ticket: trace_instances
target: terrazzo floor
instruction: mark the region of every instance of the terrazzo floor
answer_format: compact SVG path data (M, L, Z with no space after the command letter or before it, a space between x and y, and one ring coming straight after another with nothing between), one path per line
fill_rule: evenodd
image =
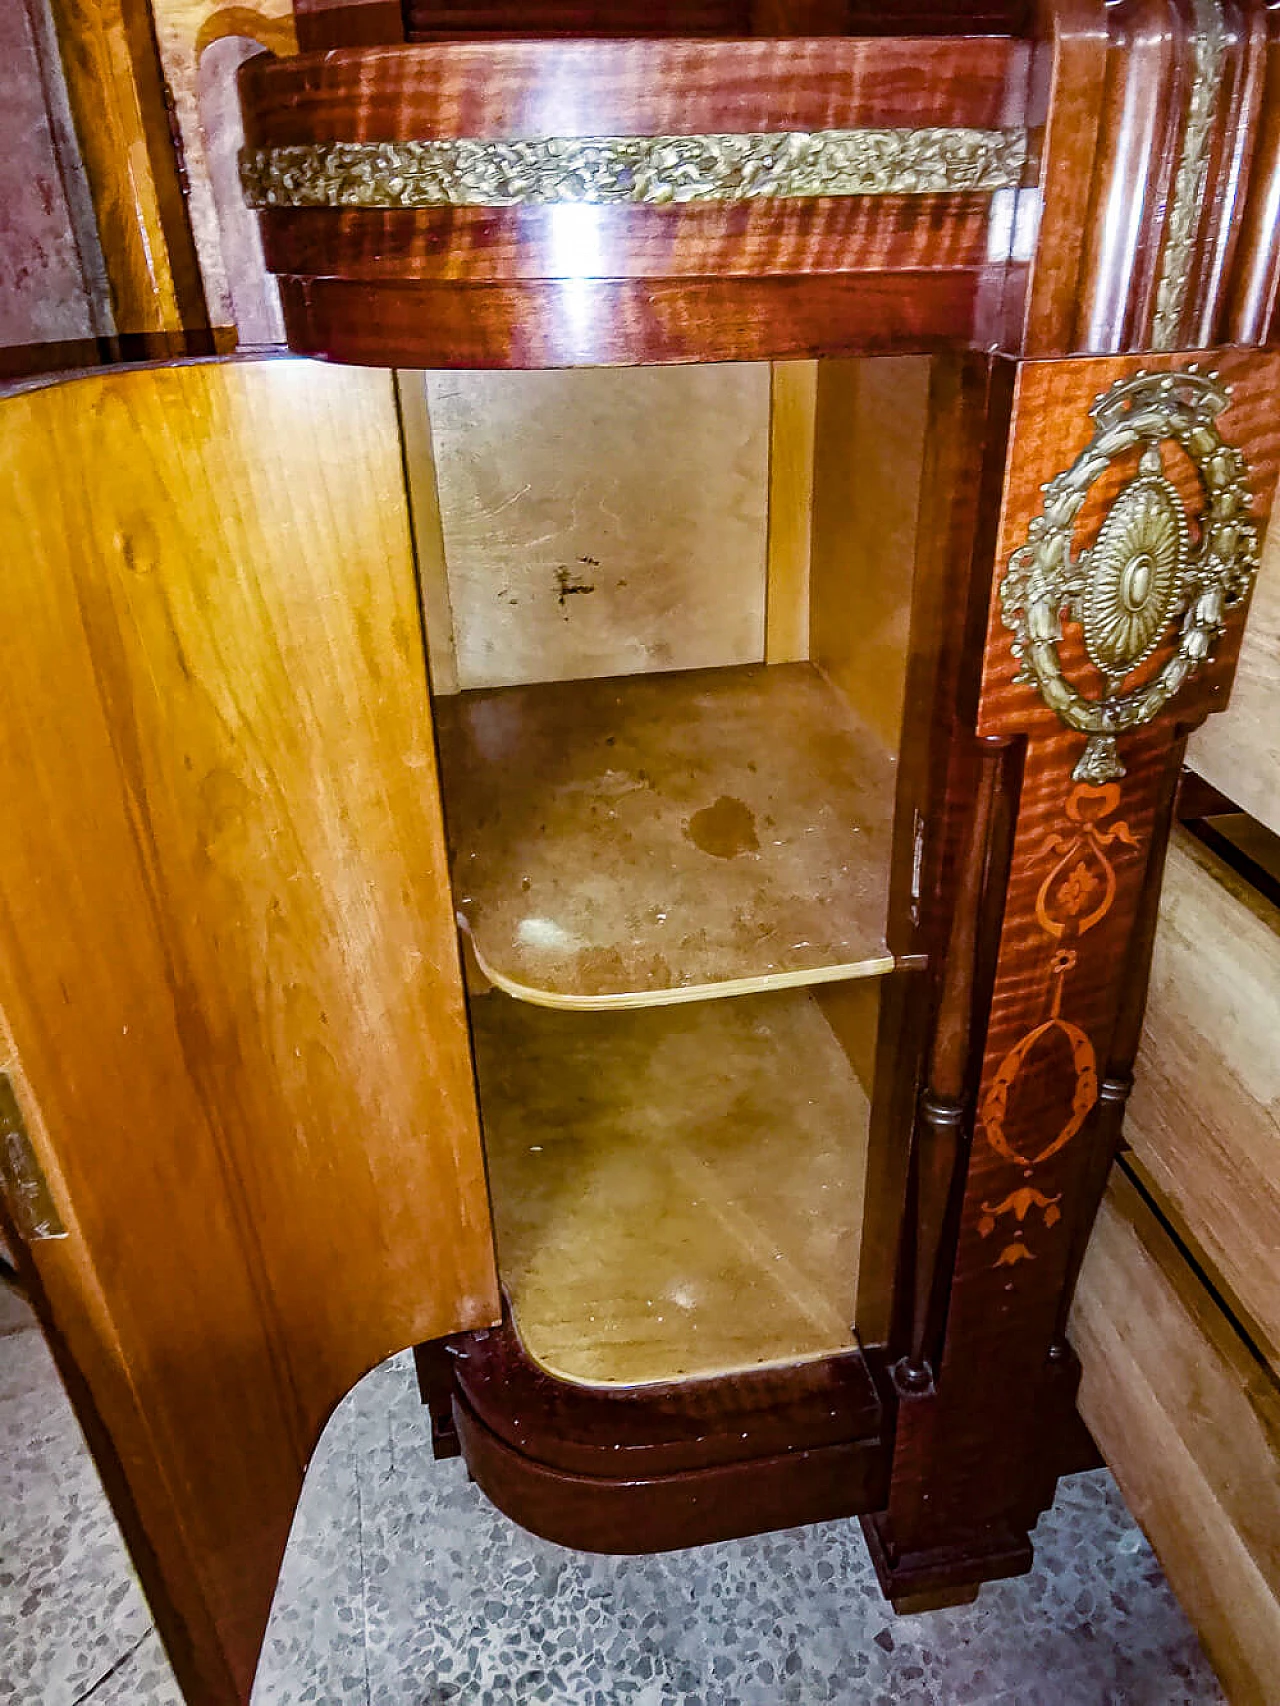
M1200 1706L1223 1698L1196 1640L1106 1472L1070 1479L1036 1533L1036 1566L1027 1578L986 1588L972 1607L894 1620L878 1593L856 1523L840 1522L660 1557L611 1559L569 1552L529 1536L491 1509L457 1462L435 1464L407 1357L378 1368L339 1407L315 1457L292 1535L253 1700L255 1706L534 1706L816 1706L825 1701L877 1706ZM24 1305L0 1283L0 1701L30 1706L181 1706L179 1696L44 1344Z

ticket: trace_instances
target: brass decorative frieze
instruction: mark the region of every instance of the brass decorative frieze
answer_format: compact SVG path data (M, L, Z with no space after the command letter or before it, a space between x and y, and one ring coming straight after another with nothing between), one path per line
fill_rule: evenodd
M1090 409L1097 430L1070 468L1043 486L1043 510L1030 524L1027 542L1012 554L1000 591L1004 622L1014 635L1013 652L1022 660L1016 680L1031 684L1064 724L1088 737L1073 778L1096 786L1124 775L1115 737L1151 721L1210 656L1227 610L1247 597L1257 566L1258 547L1244 457L1222 439L1215 420L1229 402L1228 389L1193 366L1180 371L1137 375L1117 381ZM1075 524L1090 491L1117 458L1139 450L1139 470L1114 497L1093 545L1073 557ZM1088 697L1065 676L1060 655L1064 614L1081 626L1087 656L1104 677L1101 697ZM1164 471L1161 444L1179 445L1198 474L1204 497L1196 546L1180 492ZM1176 622L1176 643L1159 669L1125 692L1124 681L1156 652Z
M804 132L495 140L464 138L374 143L335 142L243 150L240 176L247 201L253 207L411 208L574 204L676 204L688 202L985 192L1019 186L1029 157L1022 130L932 129L857 129Z
M1151 341L1154 351L1178 348L1183 313L1190 287L1196 235L1204 204L1215 121L1221 96L1226 58L1226 27L1222 0L1192 0L1193 25L1192 36L1193 74L1181 151L1170 197Z

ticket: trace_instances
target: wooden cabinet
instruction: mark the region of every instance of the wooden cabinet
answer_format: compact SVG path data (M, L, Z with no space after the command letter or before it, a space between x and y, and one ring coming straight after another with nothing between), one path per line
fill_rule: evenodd
M1132 1081L1167 836L1185 736L1228 696L1279 461L1270 185L1278 136L1268 12L1051 6L1028 32L992 12L962 35L945 9L913 15L914 38L786 7L754 10L734 39L699 9L686 37L504 39L496 16L445 40L432 9L300 5L301 56L246 60L244 172L293 349L328 364L279 357L102 374L7 399L2 460L11 594L1 772L12 830L0 843L0 978L15 1096L7 1146L11 1206L20 1214L44 1176L49 1211L27 1221L29 1266L191 1699L244 1700L303 1468L330 1407L380 1357L414 1345L436 1438L516 1520L573 1545L649 1549L856 1513L894 1603L923 1605L1028 1567L1033 1523L1083 1447L1066 1316Z

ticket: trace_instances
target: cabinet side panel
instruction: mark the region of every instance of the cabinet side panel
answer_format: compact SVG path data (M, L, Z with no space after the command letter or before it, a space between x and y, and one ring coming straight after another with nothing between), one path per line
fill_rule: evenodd
M0 461L8 607L0 648L7 689L0 759L7 828L0 851L0 983L33 1134L71 1235L32 1249L58 1325L123 1460L165 1593L182 1594L180 1554L193 1561L201 1603L178 1608L191 1628L207 1616L236 1692L214 1689L207 1651L191 1699L245 1699L302 1471L329 1410L361 1374L396 1348L496 1318L495 1281L390 377L266 361L105 375L8 401Z

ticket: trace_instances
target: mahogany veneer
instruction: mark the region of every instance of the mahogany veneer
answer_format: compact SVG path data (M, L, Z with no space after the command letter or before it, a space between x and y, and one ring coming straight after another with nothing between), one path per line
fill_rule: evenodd
M279 275L289 341L298 351L354 362L416 366L541 366L736 359L926 350L988 337L1001 290L988 262L990 195L959 192L714 204L425 209L269 207L260 216L268 265ZM823 40L495 42L403 47L249 60L240 72L248 148L459 137L650 135L944 125L994 131L1024 122L1026 46L1001 37L903 41L836 37Z
M884 1496L888 1464L885 1412L864 1358L858 1352L780 1370L630 1389L582 1387L555 1379L531 1363L509 1319L500 1328L421 1348L418 1361L423 1393L437 1421L437 1454L453 1454L453 1430L472 1474L494 1502L523 1525L560 1544L604 1552L655 1551L711 1542L877 1508Z

